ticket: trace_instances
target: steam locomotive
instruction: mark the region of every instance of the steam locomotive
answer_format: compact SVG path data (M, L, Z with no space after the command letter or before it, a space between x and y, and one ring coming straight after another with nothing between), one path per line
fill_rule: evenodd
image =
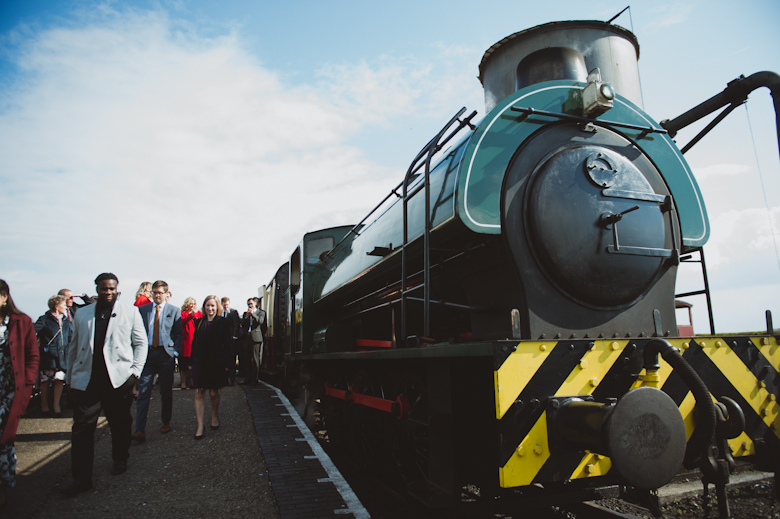
M548 23L509 36L487 49L479 67L488 114L481 120L461 109L413 160L401 183L359 224L309 232L262 291L270 327L261 367L305 388L304 416L320 413L330 441L366 469L381 472L429 507L452 506L467 488L493 498L561 496L617 484L648 492L667 484L682 467L697 467L721 492L737 457L760 460L773 470L778 466L780 344L769 323L766 336L678 336L675 313L675 282L679 263L702 250L710 231L704 200L691 170L672 137L678 129L719 108L741 102L753 88L777 85L776 74L762 73L734 82L725 92L679 118L659 124L643 111L637 64L640 45L630 31L598 20Z

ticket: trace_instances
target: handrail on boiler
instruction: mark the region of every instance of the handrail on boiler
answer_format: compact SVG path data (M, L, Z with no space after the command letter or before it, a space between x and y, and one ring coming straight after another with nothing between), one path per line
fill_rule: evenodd
M342 239L329 251L325 254L324 258L330 258L332 253L352 234L358 234L358 229L380 208L384 205L386 201L394 195L399 199L404 198L396 192L405 184L410 175L409 170L402 181L396 186L358 223L352 227ZM439 144L434 152L438 151L449 142L449 140L465 126L469 125L472 129L476 129L470 123L471 119L478 113L475 110L467 119L462 122L458 129L453 132L440 144ZM420 160L420 154L429 149L433 141L433 138L423 149L414 160L412 166ZM410 173L415 174L425 163L418 164ZM459 113L460 116L465 110L465 106ZM436 137L440 137L441 133Z
M401 329L404 343L406 339L406 292L417 290L419 286L408 290L406 273L407 259L406 247L410 244L408 237L408 203L410 199L422 190L425 197L423 284L424 292L424 335L429 335L430 331L430 232L431 228L430 207L430 178L431 162L434 156L457 134L466 126L473 130L477 129L470 121L478 114L474 110L469 116L461 120L461 115L467 110L464 106L457 113L422 149L416 156L409 167L402 182L392 189L358 224L354 225L336 245L324 255L323 259L331 258L337 249L352 235L359 235L359 230L368 219L394 195L403 201L403 238L401 246L401 289L400 293L401 313ZM424 166L424 182L410 193L408 189L417 173ZM458 126L444 137L447 132L457 121ZM402 188L402 195L397 194L398 188ZM441 301L437 304L446 304Z
M403 189L403 232L401 266L401 336L404 346L407 338L406 306L407 296L407 275L406 277L408 234L408 201L418 190L410 195L408 189L413 174L421 167L423 157L425 166L423 187L425 200L423 245L424 249L423 260L423 284L424 288L423 307L423 336L430 336L430 232L431 228L430 209L430 169L432 157L455 135L462 129L467 126L474 128L470 121L476 115L476 111L472 112L467 118L460 120L460 116L467 110L463 106L439 132L417 155L411 164L402 183ZM455 121L459 123L457 128L450 133L441 143L439 142Z

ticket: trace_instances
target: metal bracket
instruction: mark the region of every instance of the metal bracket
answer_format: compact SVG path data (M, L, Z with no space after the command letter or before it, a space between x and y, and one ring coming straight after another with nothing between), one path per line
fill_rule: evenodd
M642 132L641 137L651 133L668 134L667 130L662 128L655 128L647 126L643 126L598 119L593 119L561 113L545 111L532 108L514 107L510 107L511 111L519 112L530 115L536 115L550 117L586 124L596 122L600 125L608 127L622 128L640 131Z
M387 256L391 254L393 249L391 242L387 247L377 246L376 245L372 251L366 253L366 255L383 257Z
M616 215L610 212L606 212L601 215L600 221L605 228L609 228L609 225L612 225L613 237L613 244L606 248L607 252L614 254L624 254L655 257L672 257L673 253L672 249L647 248L643 247L625 246L620 247L617 225L624 215L635 210L639 209L639 206L634 206Z

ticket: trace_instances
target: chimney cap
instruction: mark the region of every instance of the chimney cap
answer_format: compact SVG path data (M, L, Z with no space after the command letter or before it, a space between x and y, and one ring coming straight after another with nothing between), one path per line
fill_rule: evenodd
M597 20L577 20L573 21L565 21L551 22L520 31L506 37L494 44L486 50L479 65L479 80L484 86L484 70L495 52L497 52L499 48L518 38L522 38L531 33L538 34L536 33L550 32L558 30L567 30L575 27L582 28L591 28L611 31L621 35L633 43L635 48L637 61L639 58L639 44L635 35L630 31L620 26Z

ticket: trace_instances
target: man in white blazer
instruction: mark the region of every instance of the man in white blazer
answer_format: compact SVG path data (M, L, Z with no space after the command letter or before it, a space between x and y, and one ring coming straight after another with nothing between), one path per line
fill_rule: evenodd
M181 309L167 302L168 285L165 281L159 280L152 284L152 303L141 306L139 310L147 333L148 356L138 383L138 394L136 404L136 426L132 438L140 443L146 440L145 431L150 400L155 374L160 374L158 379L162 403L160 432L164 434L171 431L170 423L172 415L172 390L174 375L175 359L180 353L182 340Z
M89 490L92 486L92 477L94 453L94 432L102 408L110 425L113 463L111 473L116 476L126 471L131 439L132 417L130 411L132 400L132 389L143 368L147 355L147 340L141 317L136 308L118 301L118 279L113 273L102 273L96 279L98 302L81 309L74 317L74 332L68 355L66 382L70 387L74 405L74 420L72 428L72 474L75 481L59 491L70 496Z

